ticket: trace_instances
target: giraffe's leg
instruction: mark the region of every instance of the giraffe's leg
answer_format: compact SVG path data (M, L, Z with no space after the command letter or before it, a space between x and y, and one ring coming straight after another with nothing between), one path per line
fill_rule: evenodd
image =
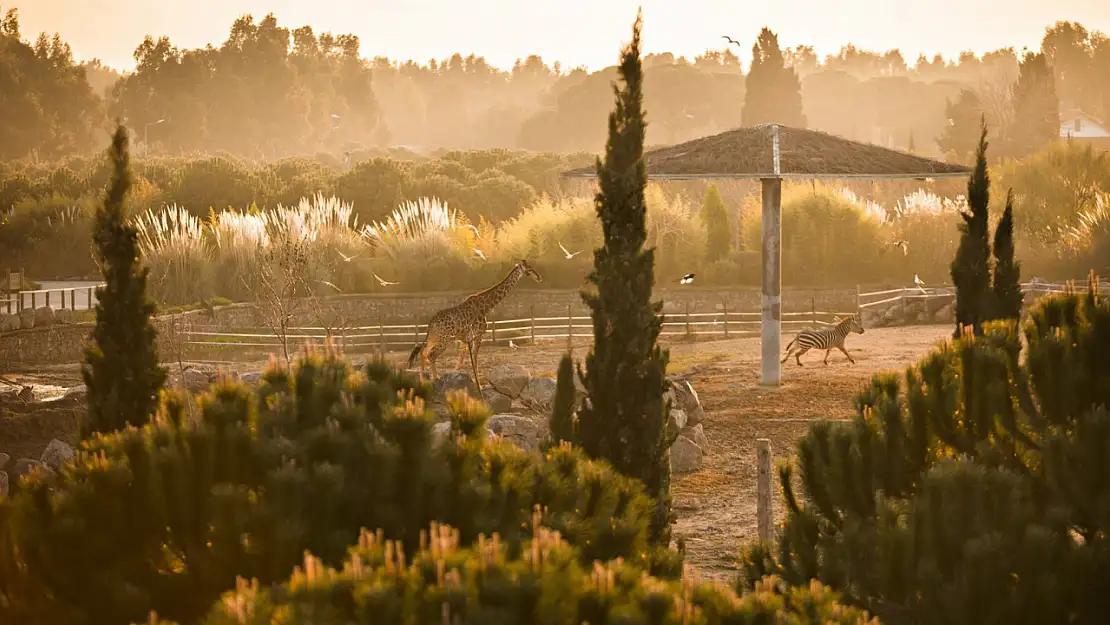
M839 350L847 357L852 364L855 364L855 362L851 355L848 353L844 346L838 346Z
M478 351L480 342L480 338L472 342L469 347L469 352L474 378L474 383L476 388L481 389L481 385L478 373Z
M809 348L804 348L795 352L796 363L799 367L803 366L800 360L800 356L803 355L809 351Z
M459 350L459 354L458 363L455 369L461 370L463 366L464 356L466 353L468 347L466 342L460 339L458 340Z
M446 349L447 345L444 343L437 343L431 348L430 348L428 357L431 365L433 380L438 379L438 374L436 362L438 358Z

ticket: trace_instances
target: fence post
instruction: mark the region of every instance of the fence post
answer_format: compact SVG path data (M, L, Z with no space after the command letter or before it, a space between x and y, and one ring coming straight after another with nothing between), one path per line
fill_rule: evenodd
M904 326L908 324L908 317L906 297L906 287L902 287L901 298L902 323Z
M45 306L50 308L51 304L51 291L47 290L45 293Z
M859 284L857 284L856 295L856 314L859 315L861 314L861 289Z
M572 349L573 343L572 344L573 334L573 327L571 307L569 303L567 306L567 318L568 322L567 329L568 334L567 339L567 343L568 351Z
M535 338L535 317L534 304L530 304L530 309L531 343L534 346L536 342Z
M31 307L33 310L38 308L37 303L37 293L33 291L31 293Z
M384 328L383 324L379 321L379 350L384 354L386 350L386 346L384 338Z
M815 305L815 299L811 296L811 305L812 323L815 328L818 321L817 317L817 313Z
M685 301L685 325L687 334L692 341L696 342L696 336L692 333L690 320L689 301Z
M723 303L724 327L725 338L728 339L729 335L728 328L729 321L728 314L727 299Z
M757 519L758 537L761 542L766 542L772 540L773 521L772 498L772 456L771 441L767 439L756 439L757 468Z
M94 287L88 287L87 292L87 309L93 309L93 301Z

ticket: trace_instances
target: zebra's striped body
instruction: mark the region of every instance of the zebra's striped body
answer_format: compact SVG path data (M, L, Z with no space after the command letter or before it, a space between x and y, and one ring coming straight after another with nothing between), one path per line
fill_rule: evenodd
M854 360L844 347L844 343L849 331L862 334L864 330L857 315L854 315L842 320L838 319L834 325L818 330L805 330L799 333L786 347L786 353L780 363L785 363L793 351L798 366L803 366L799 357L812 349L821 349L825 350L824 364L828 364L829 351L834 348L838 349L854 364Z

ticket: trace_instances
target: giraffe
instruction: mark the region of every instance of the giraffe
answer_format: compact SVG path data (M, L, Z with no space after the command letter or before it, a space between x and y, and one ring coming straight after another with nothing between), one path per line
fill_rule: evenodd
M425 340L414 347L407 364L411 368L419 356L421 374L423 378L426 362L430 362L433 379L438 378L436 363L438 357L448 346L452 340L460 342L460 354L459 363L461 367L464 347L469 354L475 383L480 388L477 366L478 351L482 337L486 330L486 315L508 295L522 277L529 275L537 282L543 282L542 278L526 260L519 260L500 282L492 287L469 296L460 304L441 310L434 314L429 322Z

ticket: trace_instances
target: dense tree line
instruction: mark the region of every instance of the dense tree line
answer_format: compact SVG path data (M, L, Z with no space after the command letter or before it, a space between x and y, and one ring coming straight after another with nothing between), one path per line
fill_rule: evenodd
M605 141L604 115L617 69L613 66L593 73L528 56L505 71L472 54L422 62L360 57L363 43L353 35L314 32L310 27L283 26L274 16L237 18L224 42L199 49L182 49L165 37L148 37L135 48L136 70L121 76L96 61L76 63L64 41L44 35L31 44L23 40L14 9L0 27L0 82L18 96L0 104L6 117L20 122L5 125L0 158L50 157L88 151L109 136L112 118L121 117L135 130L138 153L226 152L257 159L324 151L341 156L352 149L392 145L417 149L514 147L542 151L600 151ZM793 110L783 122L905 148L914 135L918 152L939 156L952 148L935 142L949 124L945 101L960 102L965 88L997 115L1019 110L1018 67L1026 64L1009 47L979 56L967 52L954 59L920 57L911 65L898 50L875 52L849 45L821 60L809 46L781 49L773 32L760 33L751 62L727 49L709 51L692 59L665 53L644 57L644 100L654 113L648 144L668 144L710 134L744 123L742 107L749 84L759 84L762 99L774 99L782 87L801 90L801 111ZM1110 83L1100 79L1110 69L1110 44L1105 35L1064 21L1047 29L1040 51L1062 102L1100 118L1110 118ZM977 137L977 126L970 126L964 138L969 158ZM784 83L763 69L769 59L788 80ZM1007 125L991 120L1001 133ZM756 107L750 120L761 119Z

